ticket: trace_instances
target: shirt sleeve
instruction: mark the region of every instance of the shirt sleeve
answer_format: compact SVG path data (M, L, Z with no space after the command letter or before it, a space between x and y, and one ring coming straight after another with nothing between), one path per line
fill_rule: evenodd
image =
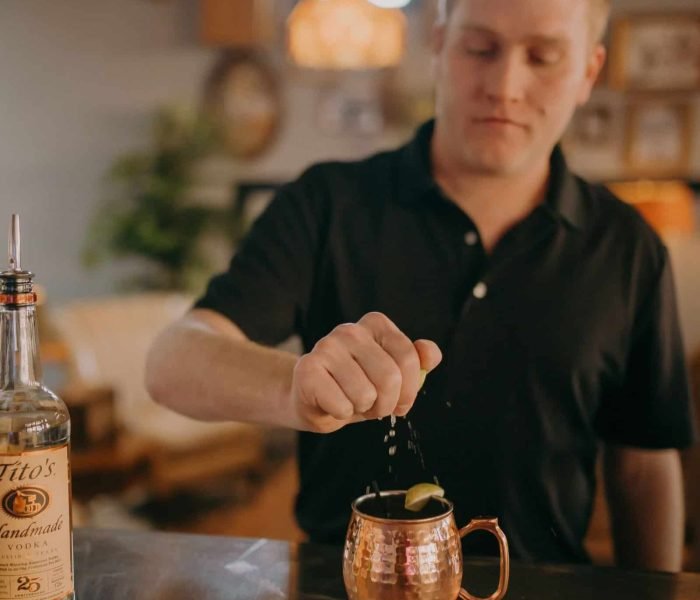
M678 319L673 275L668 253L664 250L661 268L652 288L638 312L632 329L626 367L622 386L614 396L603 401L597 419L598 431L605 441L629 446L654 449L671 448L684 448L692 445L696 437L688 374Z
M251 340L268 345L275 345L285 340L299 330L299 324L308 305L320 243L321 218L318 196L303 178L280 189L262 215L257 219L230 263L228 271L213 278L203 296L195 303L195 307L215 310L232 320Z

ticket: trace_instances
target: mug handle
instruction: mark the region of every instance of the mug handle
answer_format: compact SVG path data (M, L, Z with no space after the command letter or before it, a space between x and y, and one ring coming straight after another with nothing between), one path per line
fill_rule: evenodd
M498 539L500 554L500 571L498 587L495 592L486 598L479 598L472 595L462 587L459 593L459 599L466 600L501 600L507 591L510 571L510 562L507 538L501 528L499 527L497 518L487 517L489 518L475 518L466 526L459 530L460 539L477 530L483 530L491 533Z

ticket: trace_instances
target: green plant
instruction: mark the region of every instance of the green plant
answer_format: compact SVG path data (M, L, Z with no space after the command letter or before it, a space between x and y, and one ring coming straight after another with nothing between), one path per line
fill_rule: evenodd
M237 221L232 210L215 209L197 203L193 195L196 171L202 160L219 148L219 134L211 121L201 114L190 114L164 107L155 114L151 147L148 151L130 153L118 158L108 172L109 196L100 206L91 226L83 254L86 266L94 266L111 258L139 257L145 261L146 272L132 277L127 286L152 289L191 290L208 267L208 260L201 247L203 237L216 228L224 228L234 244L241 233L242 226Z

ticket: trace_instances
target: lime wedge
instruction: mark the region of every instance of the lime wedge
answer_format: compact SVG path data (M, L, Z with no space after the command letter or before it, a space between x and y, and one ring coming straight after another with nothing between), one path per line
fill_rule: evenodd
M425 369L420 368L419 381L419 390L422 388L426 378L428 371Z
M405 509L416 512L424 508L432 497L444 497L444 490L439 486L432 483L421 483L413 486L406 492L405 503Z

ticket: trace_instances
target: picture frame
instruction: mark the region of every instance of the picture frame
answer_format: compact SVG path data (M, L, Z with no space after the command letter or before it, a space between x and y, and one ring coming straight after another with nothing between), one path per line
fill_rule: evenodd
M647 177L666 176L687 177L689 172L692 140L692 126L693 116L692 107L687 101L670 99L657 99L633 103L627 107L625 142L625 163L630 174Z
M618 96L606 92L596 94L584 105L577 109L560 141L563 150L572 169L593 180L606 180L614 176L623 159L625 128L625 103Z
M646 14L621 18L615 21L612 28L609 73L609 83L612 88L627 91L691 91L700 90L700 12L670 14Z
M619 111L611 103L600 100L592 100L578 108L572 119L566 132L565 138L570 145L582 149L601 149L611 146L615 141L615 124Z
M283 115L283 104L278 76L271 65L260 52L252 49L231 49L223 50L214 65L204 86L204 105L208 113L220 127L224 144L230 155L235 159L248 160L256 158L263 154L275 140L280 129Z

